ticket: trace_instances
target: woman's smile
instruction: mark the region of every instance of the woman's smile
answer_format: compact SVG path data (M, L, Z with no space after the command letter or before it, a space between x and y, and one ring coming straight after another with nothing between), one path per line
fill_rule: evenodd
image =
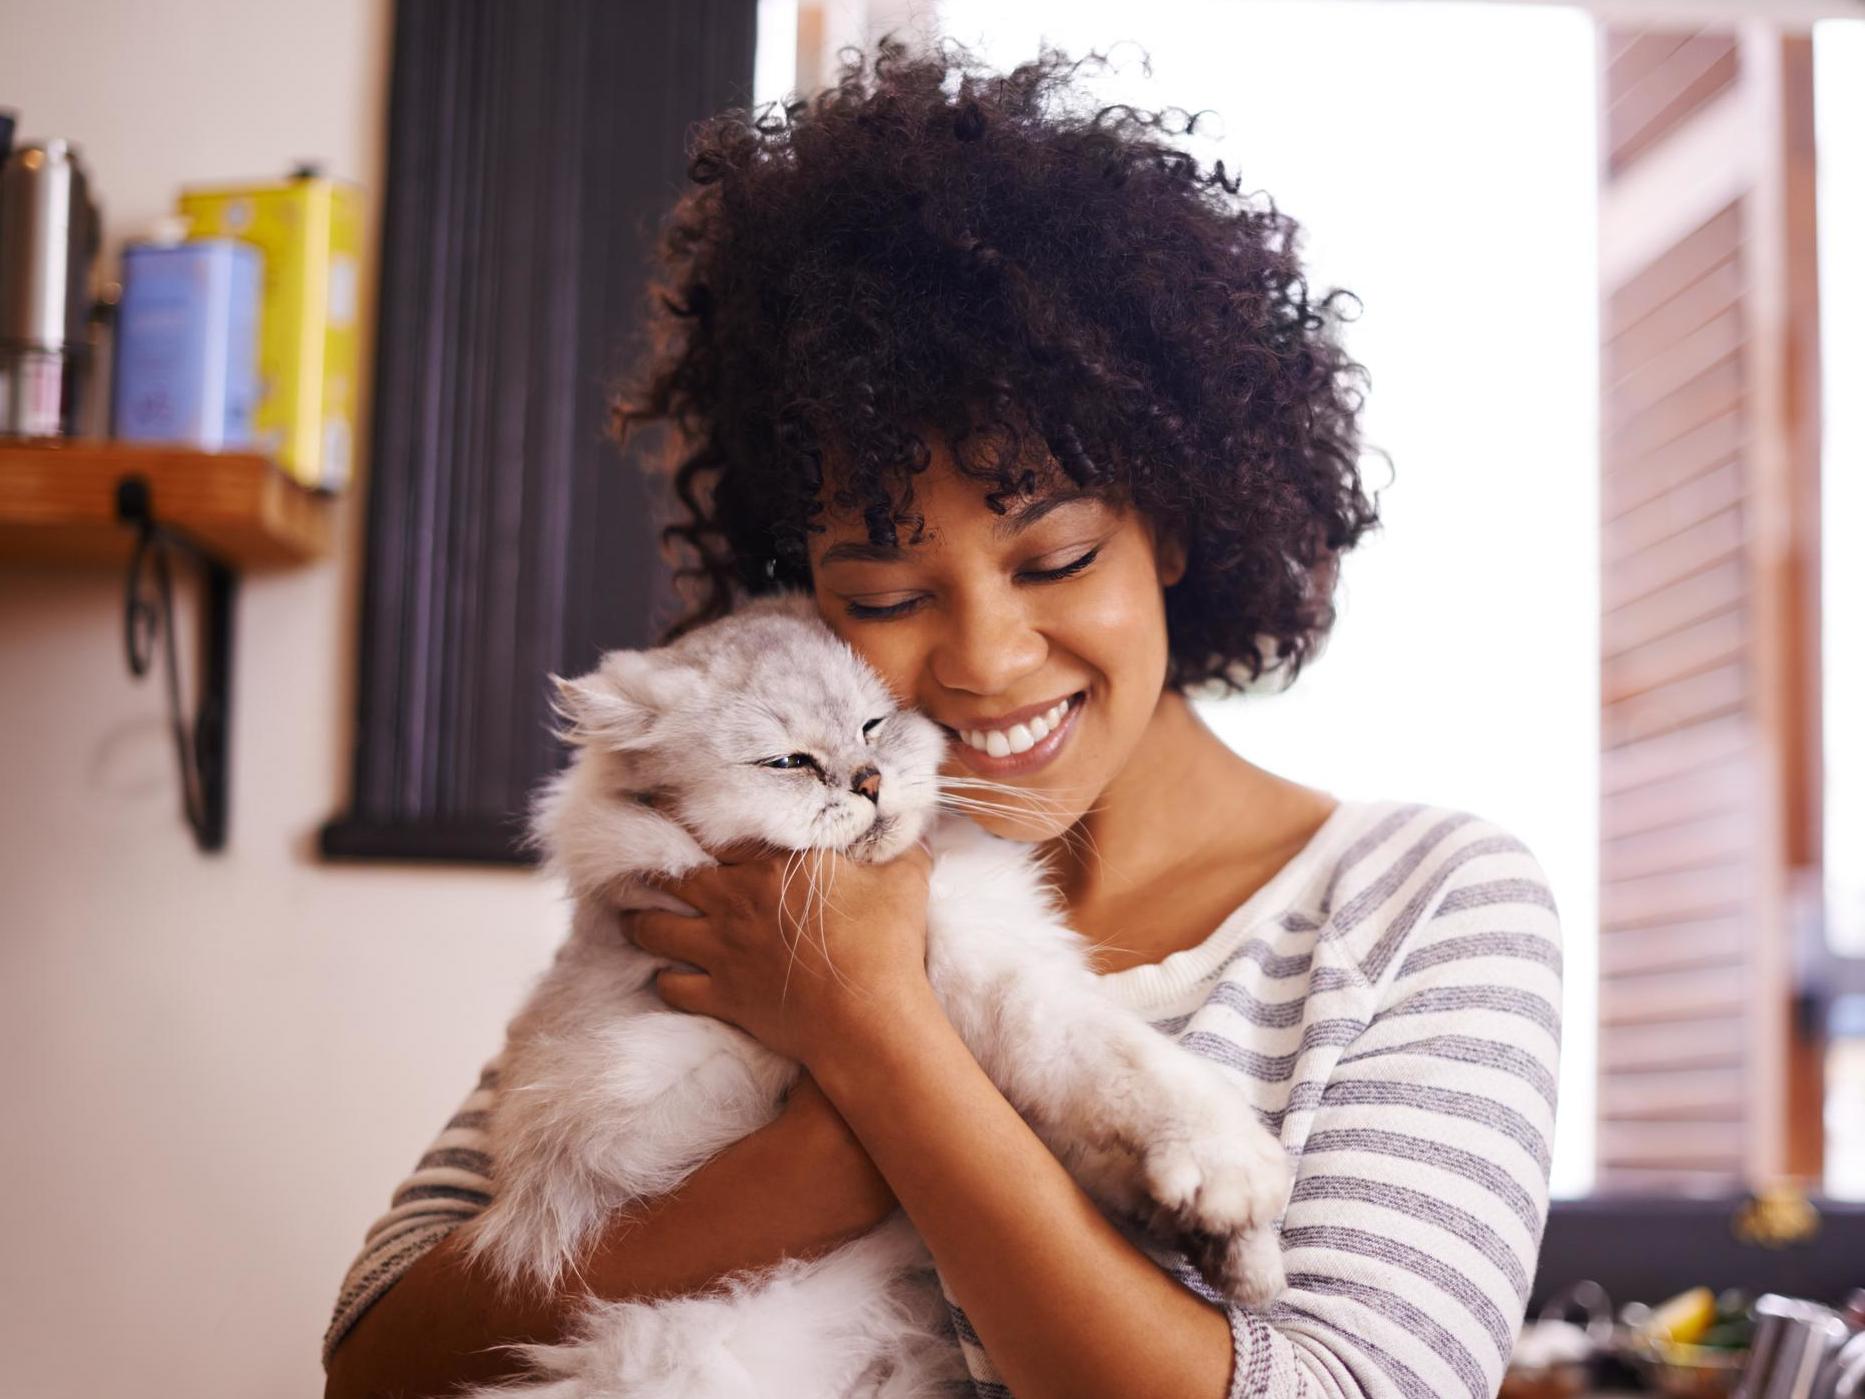
M1089 697L1085 689L1048 704L1029 706L991 720L940 726L953 738L951 754L979 777L1010 778L1032 774L1049 766L1061 752L1076 727L1077 720Z

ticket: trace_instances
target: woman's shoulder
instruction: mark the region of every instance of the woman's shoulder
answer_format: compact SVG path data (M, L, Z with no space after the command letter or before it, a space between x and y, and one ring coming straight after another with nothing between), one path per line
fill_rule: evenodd
M1454 869L1483 856L1514 856L1534 864L1535 856L1511 824L1481 811L1449 804L1387 798L1342 799L1338 813L1349 839L1336 843L1347 865L1402 864L1408 869L1435 871Z
M1511 824L1477 810L1439 803L1381 799L1354 802L1332 853L1315 916L1325 938L1346 954L1369 981L1381 982L1408 964L1415 967L1462 952L1510 947L1558 969L1559 921L1551 883L1538 857Z

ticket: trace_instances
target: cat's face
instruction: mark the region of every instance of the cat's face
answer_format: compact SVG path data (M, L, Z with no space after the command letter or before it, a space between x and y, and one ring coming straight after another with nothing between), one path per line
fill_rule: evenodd
M573 724L565 736L583 747L581 761L607 764L615 778L601 789L616 800L646 799L680 822L709 850L749 839L788 849L822 848L870 861L890 859L920 837L935 809L945 737L933 722L900 707L872 671L823 625L810 598L763 600L659 650L611 653L588 677L558 683L561 711Z

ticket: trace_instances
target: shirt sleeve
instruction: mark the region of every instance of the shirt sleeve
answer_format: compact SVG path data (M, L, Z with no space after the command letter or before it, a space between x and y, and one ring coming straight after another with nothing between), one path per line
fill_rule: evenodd
M1373 1012L1319 1089L1280 1234L1289 1286L1263 1313L1228 1305L1236 1352L1229 1399L1494 1399L1526 1306L1546 1217L1559 1041L1560 935L1554 902L1542 868L1519 839L1479 818L1460 830L1413 900L1357 955ZM1289 1108L1305 1106L1298 1083Z
M498 1087L500 1059L496 1057L484 1066L476 1085L392 1195L389 1210L368 1227L362 1247L345 1275L322 1346L322 1361L327 1370L335 1348L360 1317L407 1271L414 1261L464 1221L480 1213L491 1203L493 1187L491 1160L487 1148L487 1125Z

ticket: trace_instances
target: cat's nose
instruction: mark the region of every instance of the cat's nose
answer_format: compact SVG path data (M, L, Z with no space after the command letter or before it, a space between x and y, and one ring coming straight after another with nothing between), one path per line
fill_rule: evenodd
M878 804L881 781L881 776L877 768L868 765L855 773L851 782L851 790Z

